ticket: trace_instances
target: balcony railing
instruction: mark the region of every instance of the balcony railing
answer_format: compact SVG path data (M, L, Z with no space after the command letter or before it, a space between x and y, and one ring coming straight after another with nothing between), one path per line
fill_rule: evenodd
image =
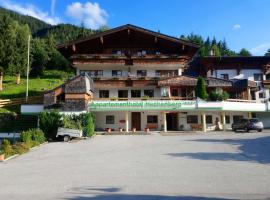
M129 58L134 59L169 59L167 58L173 59L188 58L188 56L185 56L177 54L147 54L143 55L133 54L130 55L126 54L77 54L70 57L73 59L131 59Z

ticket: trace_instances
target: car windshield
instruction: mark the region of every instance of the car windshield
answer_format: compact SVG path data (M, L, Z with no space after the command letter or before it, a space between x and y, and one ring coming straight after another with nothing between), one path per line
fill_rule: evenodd
M257 119L250 119L250 122L255 123L259 122L259 120Z

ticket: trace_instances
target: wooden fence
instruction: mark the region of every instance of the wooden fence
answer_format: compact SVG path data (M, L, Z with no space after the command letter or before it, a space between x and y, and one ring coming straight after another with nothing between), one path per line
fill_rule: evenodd
M43 96L31 96L33 97L29 97L27 102L26 103L26 98L22 98L6 99L0 99L0 108L6 106L16 105L27 104L38 104L43 103Z

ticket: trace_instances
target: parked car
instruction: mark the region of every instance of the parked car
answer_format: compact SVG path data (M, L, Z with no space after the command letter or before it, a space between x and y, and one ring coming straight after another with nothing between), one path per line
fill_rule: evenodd
M262 131L264 127L263 128L263 124L259 119L255 118L251 118L253 119L241 119L240 121L236 122L235 121L232 125L232 130L236 132L236 131L241 130L245 130L243 131L249 132L251 130L258 130L256 131L260 132Z

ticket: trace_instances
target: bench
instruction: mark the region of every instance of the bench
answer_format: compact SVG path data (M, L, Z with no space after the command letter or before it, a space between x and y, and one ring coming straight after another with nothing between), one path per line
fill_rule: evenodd
M145 128L146 129L153 130L157 130L158 128L158 124L147 124Z
M202 124L191 124L190 126L193 132L194 131L201 131L203 127Z

